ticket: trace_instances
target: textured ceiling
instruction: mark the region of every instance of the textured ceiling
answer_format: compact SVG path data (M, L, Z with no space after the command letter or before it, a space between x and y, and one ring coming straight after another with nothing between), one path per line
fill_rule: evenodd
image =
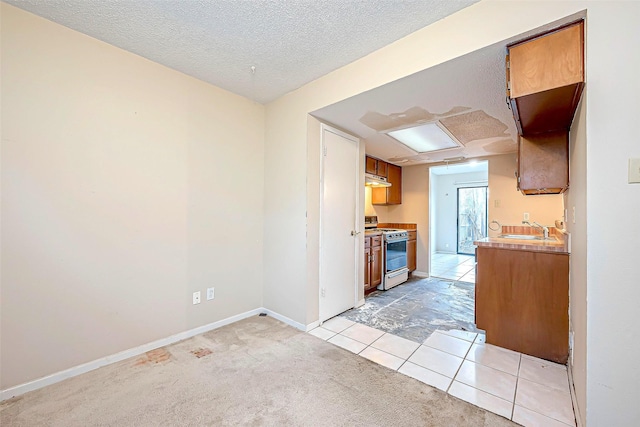
M476 2L475 0L145 0L3 0L15 6L220 87L265 104L305 84ZM250 71L255 65L255 75Z
M366 153L400 165L440 162L447 158L462 156L469 158L515 152L517 134L512 114L506 103L504 57L506 50L506 42L490 46L345 100L317 111L313 115L355 134L366 140ZM423 122L430 122L438 120L463 144L464 147L423 154L418 154L385 134L386 130L411 126Z
M367 154L383 159L400 166L442 162L446 159L463 156L465 159L516 152L517 133L511 111L506 102L506 82L505 63L506 45L566 24L582 17L576 14L476 51L344 100L311 113L322 120L335 125L365 140ZM402 128L438 120L462 143L463 147L422 154L417 153L385 134L387 130Z

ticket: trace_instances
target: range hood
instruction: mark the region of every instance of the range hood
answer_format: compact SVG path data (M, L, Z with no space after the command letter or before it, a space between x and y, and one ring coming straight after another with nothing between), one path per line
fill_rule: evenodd
M378 176L371 174L365 173L365 186L374 187L390 187L392 184L388 182L386 178Z

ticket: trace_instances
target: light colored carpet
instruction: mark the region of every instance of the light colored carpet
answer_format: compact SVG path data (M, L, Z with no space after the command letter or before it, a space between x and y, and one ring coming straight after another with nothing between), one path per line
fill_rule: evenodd
M198 426L206 425L302 426L512 426L510 421L464 402L411 378L388 369L313 336L296 330L272 318L256 316L155 351L102 368L4 402L0 406L0 422L2 426Z

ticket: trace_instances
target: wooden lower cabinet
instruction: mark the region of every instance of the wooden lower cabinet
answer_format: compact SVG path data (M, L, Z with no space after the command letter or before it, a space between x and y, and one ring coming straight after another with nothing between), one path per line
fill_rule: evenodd
M549 253L532 251L477 247L477 272L475 292L475 301L476 323L478 328L486 331L486 342L495 345L533 356L563 364L567 363L569 338L568 309L569 255L561 253Z
M380 285L382 281L382 240L381 236L372 236L368 237L365 237L365 255L364 263L365 267L364 276L364 292L376 289L378 285Z
M410 272L415 271L417 266L417 231L408 230L409 235L407 245L407 266Z

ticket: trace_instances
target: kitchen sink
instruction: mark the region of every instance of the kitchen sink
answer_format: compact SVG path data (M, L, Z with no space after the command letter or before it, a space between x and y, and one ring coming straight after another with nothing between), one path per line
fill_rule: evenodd
M514 239L527 240L544 240L544 237L539 235L514 234L504 234L497 236L500 238ZM550 238L547 240L554 240L554 238Z

